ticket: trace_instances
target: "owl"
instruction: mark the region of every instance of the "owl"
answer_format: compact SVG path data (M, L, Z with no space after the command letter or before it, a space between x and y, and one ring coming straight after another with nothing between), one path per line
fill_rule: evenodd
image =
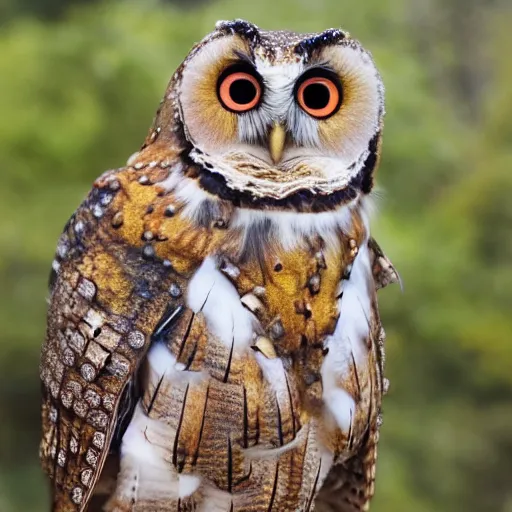
M218 22L214 31L193 48L172 78L142 149L130 157L125 167L104 173L64 228L53 263L46 340L42 350L40 373L43 386L41 461L51 481L51 510L58 512L93 510L126 511L284 512L289 511L349 512L367 510L373 493L382 396L387 390L384 367L384 334L379 319L376 290L398 279L395 269L370 235L369 220L374 173L379 160L384 110L382 81L369 53L344 31L331 29L319 34L263 31L247 21Z

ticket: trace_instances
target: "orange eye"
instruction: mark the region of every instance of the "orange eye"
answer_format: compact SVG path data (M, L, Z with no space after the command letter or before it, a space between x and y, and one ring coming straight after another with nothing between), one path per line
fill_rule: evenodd
M237 71L227 75L221 79L218 89L219 98L223 106L228 110L237 113L241 113L249 111L258 105L262 94L262 88L260 83L254 75L243 71Z
M341 104L341 88L330 78L319 76L314 76L303 81L299 86L296 93L297 102L304 111L313 117L320 119L324 119L329 117L335 113L339 108Z

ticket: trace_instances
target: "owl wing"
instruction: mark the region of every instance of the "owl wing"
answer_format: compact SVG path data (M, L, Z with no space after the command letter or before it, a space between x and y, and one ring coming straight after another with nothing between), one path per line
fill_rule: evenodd
M89 195L68 223L60 239L52 270L46 340L42 350L40 372L43 386L42 420L43 427L40 455L43 467L52 481L52 511L84 511L104 465L114 436L122 425L122 417L129 408L130 390L135 387L138 367L146 352L153 336L168 326L175 313L181 309L182 298L180 290L184 289L185 273L174 271L169 262L158 259L152 245L144 242L145 216L158 196L159 188L146 186L131 168L107 173L100 178Z
M315 512L357 512L368 510L370 501L374 493L374 488L377 454L377 448L381 418L380 414L382 394L386 392L388 384L383 376L385 360L384 348L385 334L380 321L376 300L374 296L373 305L373 312L370 331L372 340L370 354L370 360L374 370L372 374L372 392L369 417L367 430L355 455L344 461L333 466L327 476L315 500ZM369 244L372 270L376 291L392 283L400 283L400 277L392 263L385 255L375 240L371 237Z

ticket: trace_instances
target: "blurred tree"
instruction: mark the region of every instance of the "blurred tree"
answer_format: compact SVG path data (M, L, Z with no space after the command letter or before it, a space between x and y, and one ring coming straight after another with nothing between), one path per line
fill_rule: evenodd
M7 20L21 16L29 15L44 20L51 20L60 19L65 16L69 9L79 5L86 5L96 3L100 0L2 0L0 3L0 20ZM151 0L147 3L159 4L173 4L183 8L192 9L209 0Z
M0 19L8 19L19 16L30 15L43 19L53 19L61 17L71 5L91 4L98 0L3 0L0 4Z
M489 23L489 18L511 6L506 0L413 0L409 13L414 34L412 40L416 43L419 54L426 59L437 88L455 102L458 113L468 119L472 119L481 114L481 106L486 87L492 80L488 57L486 41L493 38L493 23ZM502 55L501 50L497 55Z

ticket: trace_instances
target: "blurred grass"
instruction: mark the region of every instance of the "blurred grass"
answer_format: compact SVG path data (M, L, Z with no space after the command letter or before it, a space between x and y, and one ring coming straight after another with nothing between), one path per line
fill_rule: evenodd
M374 511L512 512L512 342L512 172L512 62L507 52L512 46L510 5L498 0L369 0L357 3L348 0L220 1L193 4L186 9L160 2L111 1L59 7L54 0L46 18L43 7L27 0L0 5L0 102L0 418L0 511L47 511L46 487L38 465L39 411L38 356L45 329L46 281L58 233L97 175L108 168L121 166L143 140L169 77L193 44L211 30L216 20L244 17L266 28L317 31L334 25L346 28L372 51L388 88L383 162L377 177L381 196L374 234L400 270L405 286L403 295L396 286L381 292L382 315L388 334L388 374L392 392L386 397Z

